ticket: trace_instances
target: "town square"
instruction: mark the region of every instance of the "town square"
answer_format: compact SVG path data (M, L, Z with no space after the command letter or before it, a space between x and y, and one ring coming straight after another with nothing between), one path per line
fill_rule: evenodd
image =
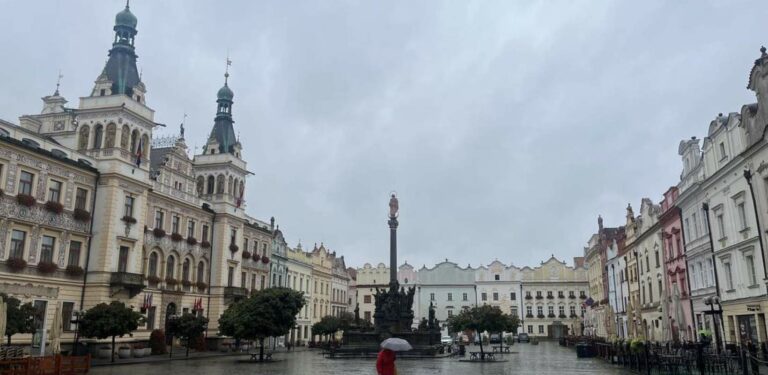
M7 52L0 71L0 365L0 374L330 374L768 374L768 54L764 20L768 3L756 1L693 3L641 2L347 2L80 0L0 1L0 44Z

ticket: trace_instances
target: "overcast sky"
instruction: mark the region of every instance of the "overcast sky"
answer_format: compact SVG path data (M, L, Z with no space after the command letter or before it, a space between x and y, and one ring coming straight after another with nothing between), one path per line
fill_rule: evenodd
M521 266L538 264L552 254L571 263L597 228L596 215L603 214L606 226L623 225L627 202L638 208L643 196L658 202L665 189L678 183L681 163L676 151L681 138L704 137L709 123L719 112L731 112L756 99L746 87L749 72L762 44L768 44L767 1L572 1L527 3L516 1L315 1L132 1L130 8L138 18L137 53L148 93L147 104L156 111L156 121L171 125L155 135L175 134L185 112L188 146L201 148L213 125L216 92L222 84L227 50L232 60L230 86L235 93L233 112L249 169L255 173L247 181L246 198L250 214L265 220L274 215L292 247L300 240L306 249L319 242L343 255L350 266L388 261L387 203L389 191L397 191L400 201L399 258L419 267L448 259L463 266L487 264L496 259ZM40 97L53 93L59 68L63 74L61 93L75 106L78 97L88 95L105 62L113 37L114 15L124 7L123 1L0 1L0 45L4 49L0 74L0 118L16 122L19 115L40 112Z

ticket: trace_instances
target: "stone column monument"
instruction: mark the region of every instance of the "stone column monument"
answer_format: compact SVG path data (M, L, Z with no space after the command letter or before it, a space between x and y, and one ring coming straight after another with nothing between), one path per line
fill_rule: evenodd
M390 209L388 222L390 230L390 290L397 290L399 285L397 279L397 228L399 223L398 220L399 202L395 194L392 193L389 204Z

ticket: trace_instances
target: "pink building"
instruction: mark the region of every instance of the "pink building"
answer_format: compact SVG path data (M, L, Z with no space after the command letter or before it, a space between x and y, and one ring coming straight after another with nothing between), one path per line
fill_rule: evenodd
M665 266L666 309L668 317L667 321L670 325L671 338L676 341L685 340L696 341L695 326L693 321L686 266L686 255L683 245L685 238L681 223L680 209L675 205L678 195L678 188L673 186L664 193L664 198L661 204L662 213L660 219Z

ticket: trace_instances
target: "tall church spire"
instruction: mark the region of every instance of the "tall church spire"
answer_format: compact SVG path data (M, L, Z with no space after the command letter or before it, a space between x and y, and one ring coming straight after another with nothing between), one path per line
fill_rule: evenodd
M113 28L115 35L112 47L109 52L109 58L104 69L101 79L103 79L111 82L111 95L124 94L128 96L133 97L135 87L141 83L141 81L136 63L137 56L135 52L135 48L134 43L137 32L137 18L130 10L129 4L127 1L125 8L115 15L115 25Z
M229 78L228 68L231 64L231 60L227 59L227 65L224 76L225 78L224 86L220 88L217 94L217 111L214 124L209 141L209 143L206 147L206 151L211 152L207 148L211 146L210 141L214 139L218 147L217 153L223 153L238 154L239 143L236 137L233 126L234 122L232 115L232 109L234 93L228 86L228 76Z

